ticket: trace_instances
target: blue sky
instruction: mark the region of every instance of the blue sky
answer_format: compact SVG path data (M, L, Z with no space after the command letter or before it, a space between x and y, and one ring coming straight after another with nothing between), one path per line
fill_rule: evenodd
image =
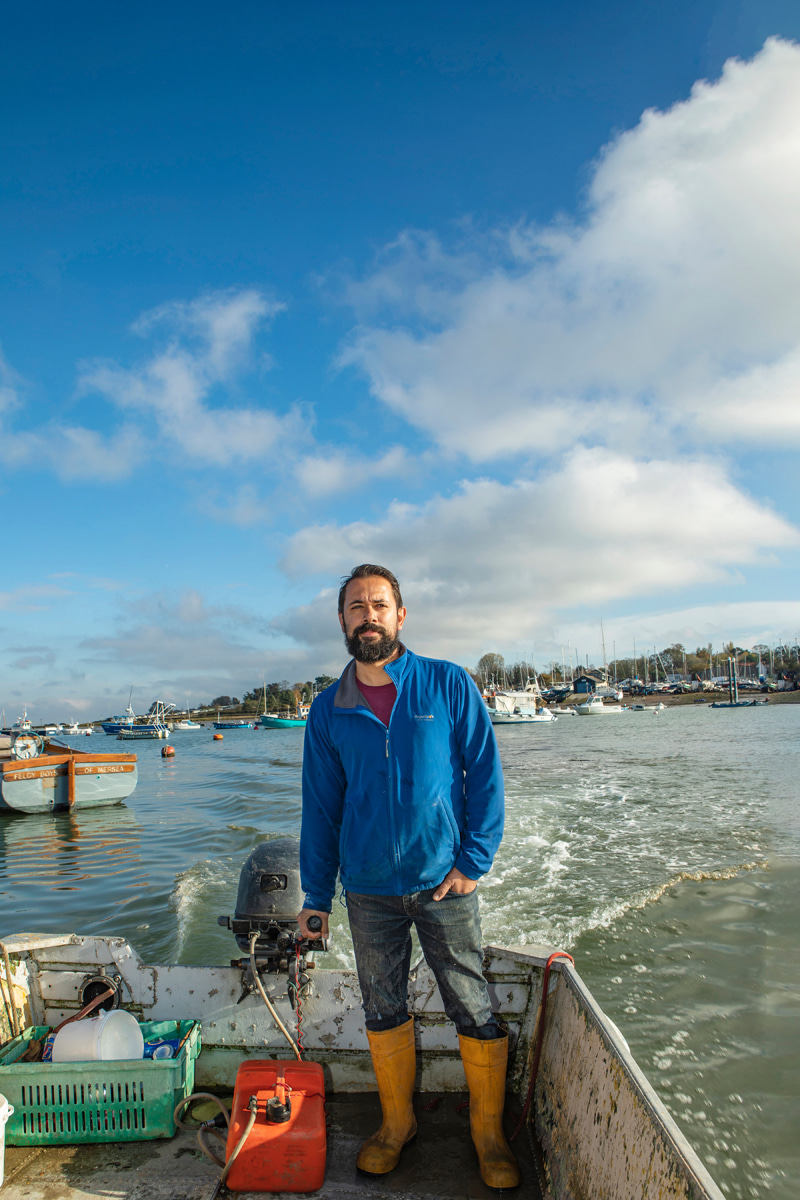
M128 700L193 702L274 679L305 680L344 664L333 599L338 579L359 561L383 561L399 574L410 611L406 639L416 650L473 665L486 650L545 662L569 653L599 657L601 616L609 655L655 645L794 641L800 631L797 449L800 438L800 11L791 3L693 3L310 4L294 12L272 3L140 5L133 11L98 4L19 6L6 22L1 68L0 283L0 498L8 542L0 576L0 702L10 720L25 703L35 720L102 716Z

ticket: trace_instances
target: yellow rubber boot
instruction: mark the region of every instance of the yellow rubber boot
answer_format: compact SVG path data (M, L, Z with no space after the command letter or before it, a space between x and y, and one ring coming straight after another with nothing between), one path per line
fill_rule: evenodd
M403 1146L415 1136L417 1127L412 1105L416 1068L413 1018L402 1025L383 1032L367 1032L384 1120L379 1130L362 1145L357 1158L357 1168L372 1174L386 1174L396 1167Z
M502 1122L508 1049L508 1038L485 1040L466 1037L459 1034L461 1055L470 1095L470 1122L472 1139L478 1155L481 1176L485 1184L494 1188L511 1188L520 1184L520 1172L516 1161L503 1133Z

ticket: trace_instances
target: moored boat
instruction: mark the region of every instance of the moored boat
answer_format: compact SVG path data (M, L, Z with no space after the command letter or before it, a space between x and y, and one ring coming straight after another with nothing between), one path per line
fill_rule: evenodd
M575 710L578 715L604 715L610 713L617 713L630 711L618 704L606 704L600 697L595 695L588 700L580 704L575 705Z
M298 727L305 727L306 723L306 718L301 716L286 716L284 717L265 713L260 716L260 723L262 727L276 729Z
M145 726L137 726L125 729L121 729L117 735L117 740L140 740L167 739L169 736L169 731L166 726L160 726L149 725Z
M132 793L137 783L136 754L95 754L83 752L30 734L0 739L0 810L24 813L47 813L117 804Z
M32 729L32 724L28 717L26 706L22 715L18 717L9 730L2 731L13 734L22 733L29 733Z
M128 714L125 718L114 718L110 721L101 724L106 734L117 736L124 740L137 740L153 738L166 739L169 735L166 719L174 707L173 703L153 702L147 716L136 718L129 703Z
M110 717L107 721L101 723L102 728L106 734L110 736L117 735L122 730L133 726L135 722L136 717L130 701L132 697L132 688L130 699L125 714Z
M422 961L410 972L409 1013L415 1020L418 1073L418 1139L403 1152L400 1169L389 1177L359 1177L354 1166L359 1141L381 1121L355 970L326 968L307 943L297 943L293 920L280 905L281 891L262 891L261 903L279 904L269 929L259 928L258 914L225 918L246 954L226 966L147 965L123 937L21 934L4 938L7 1002L0 1016L7 1037L18 1036L0 1052L0 1089L15 1110L6 1127L6 1147L26 1147L14 1161L5 1194L11 1200L30 1195L32 1182L65 1200L107 1191L110 1171L118 1194L160 1198L210 1194L220 1171L193 1156L194 1134L180 1134L169 1144L135 1146L136 1133L124 1132L124 1155L112 1130L131 1128L131 1101L127 1090L101 1088L92 1132L70 1132L70 1121L80 1120L82 1096L68 1101L40 1085L59 1070L51 1064L17 1062L20 1054L43 1029L59 1024L110 985L117 1002L143 1022L200 1021L203 1043L194 1066L194 1090L230 1089L243 1062L266 1071L300 1056L323 1067L328 1128L327 1167L317 1197L338 1198L485 1196L462 1109L464 1078L456 1037L429 969ZM509 1028L506 1130L522 1166L523 1182L515 1194L524 1199L573 1200L594 1195L630 1200L659 1196L677 1200L723 1200L721 1193L634 1060L621 1033L599 1007L568 957L542 946L486 947L484 963L493 1009ZM142 1094L167 1064L103 1064L103 1081L118 1067L135 1067ZM65 1156L56 1143L110 1142L106 1157L99 1145L83 1156ZM147 1116L144 1098L136 1094L136 1117ZM31 1167L30 1145L40 1148Z
M163 738L168 736L166 720L169 714L174 708L175 704L157 701L152 704L146 716L137 717L129 700L129 704L124 715L110 718L101 724L105 733L110 736L127 735L129 731L136 731L140 737L150 736Z
M525 708L518 704L514 695L496 692L486 701L492 725L518 725L536 723L550 723L558 719L546 706Z

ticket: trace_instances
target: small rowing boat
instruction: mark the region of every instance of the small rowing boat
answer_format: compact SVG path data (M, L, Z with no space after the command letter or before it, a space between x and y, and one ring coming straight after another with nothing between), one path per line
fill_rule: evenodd
M102 754L86 753L32 734L0 737L0 810L30 814L69 811L75 808L99 807L119 803L134 791L137 781L137 760L135 754Z

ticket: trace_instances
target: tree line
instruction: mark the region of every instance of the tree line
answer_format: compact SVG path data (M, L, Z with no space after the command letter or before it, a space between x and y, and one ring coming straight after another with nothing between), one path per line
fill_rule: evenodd
M312 680L291 684L287 679L259 684L244 693L241 699L225 695L217 697L198 708L237 710L243 713L252 714L265 711L274 713L296 710L299 704L309 704L317 693L336 681L335 677L321 675Z

